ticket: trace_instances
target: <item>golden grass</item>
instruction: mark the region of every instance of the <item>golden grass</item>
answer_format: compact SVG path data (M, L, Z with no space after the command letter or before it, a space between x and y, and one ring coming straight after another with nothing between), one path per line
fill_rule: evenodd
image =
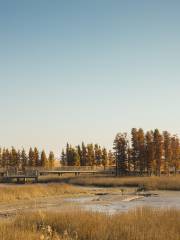
M95 213L82 211L72 210L68 212L54 213L32 213L19 216L12 220L1 221L0 226L0 240L36 240L40 239L40 235L42 234L41 229L36 228L42 224L45 226L51 226L57 233L60 239L98 240L165 240L163 239L172 240L180 240L180 211L171 209L169 210L161 210L146 208L142 208L126 213L111 215L107 215L100 213ZM65 230L67 233L66 238L62 236ZM76 233L76 237L73 238L74 233ZM48 238L52 240L56 238Z
M57 195L61 195L65 196L66 195L77 194L86 193L85 190L81 189L77 187L66 184L32 184L30 185L1 185L0 188L0 202L13 202L19 200L28 200L40 197L44 197Z
M80 177L82 176L78 177L75 177L67 179L66 180L67 183L74 184L88 186L109 187L137 187L140 185L144 185L146 189L157 190L180 190L180 176L174 176L148 177L114 177L86 176Z

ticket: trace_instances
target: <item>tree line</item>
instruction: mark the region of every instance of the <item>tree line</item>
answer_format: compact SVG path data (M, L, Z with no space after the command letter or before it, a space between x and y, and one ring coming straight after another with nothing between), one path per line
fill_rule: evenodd
M36 167L53 168L55 163L55 157L53 152L51 150L47 158L46 152L43 150L40 152L37 148L36 146L33 150L33 148L30 148L28 153L26 153L25 149L20 150L16 150L13 146L11 149L5 148L1 149L0 147L0 167L5 168L13 167L22 168L22 169L26 167Z
M115 164L115 160L114 155L112 151L107 151L107 149L103 147L103 148L97 144L89 144L85 145L82 141L82 144L75 147L72 147L68 142L65 150L62 150L61 159L61 164L64 166L104 166L104 168L109 165L111 165Z
M168 175L172 169L175 174L180 166L180 141L178 136L170 134L168 131L163 131L162 133L157 129L144 132L142 128L137 129L133 128L131 132L131 138L128 138L127 133L118 133L115 138L114 143L114 147L115 155L117 166L117 174L123 175L128 174L137 174L160 175L162 172Z
M60 158L60 164L63 166L103 166L104 168L107 166L114 166L116 163L117 174L122 175L137 175L135 174L160 175L162 172L168 174L173 170L175 174L180 166L180 140L177 135L173 135L167 131L160 132L158 129L152 130L146 132L141 128L132 128L130 138L127 133L118 133L115 138L113 146L114 151L108 150L104 147L102 147L98 144L85 144L83 143L74 147L67 142L66 148L62 150ZM34 167L53 168L55 165L55 156L51 150L47 157L45 150L39 151L37 147L33 148L31 147L27 153L25 149L17 150L13 147L10 149L6 148L0 149L0 167L6 168L11 167L23 168L28 167Z

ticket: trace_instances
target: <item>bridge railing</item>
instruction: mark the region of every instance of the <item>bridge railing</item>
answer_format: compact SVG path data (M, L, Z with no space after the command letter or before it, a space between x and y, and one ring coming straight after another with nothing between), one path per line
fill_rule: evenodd
M4 176L7 177L17 176L32 177L37 177L38 175L38 170L30 170L32 169L22 171L14 169L9 170L5 171L5 172Z

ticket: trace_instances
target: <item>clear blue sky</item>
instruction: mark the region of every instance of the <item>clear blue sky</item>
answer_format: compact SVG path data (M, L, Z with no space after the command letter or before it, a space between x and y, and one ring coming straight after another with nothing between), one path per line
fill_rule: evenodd
M75 145L82 141L98 143L111 149L113 140L118 131L129 131L133 127L141 127L146 130L157 127L161 130L167 129L173 133L180 133L180 112L179 108L180 74L180 0L168 0L129 0L125 1L117 0L19 0L0 0L0 106L1 110L0 121L0 142L1 146L27 147L36 145L47 150L52 149L58 154L67 141Z

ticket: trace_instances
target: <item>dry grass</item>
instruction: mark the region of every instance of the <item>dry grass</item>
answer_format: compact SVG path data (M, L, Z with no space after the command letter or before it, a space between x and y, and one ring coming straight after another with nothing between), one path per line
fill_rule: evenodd
M67 183L80 185L87 186L109 187L137 187L140 185L144 185L146 189L157 190L180 190L180 176L174 176L148 177L102 177L96 176L98 177L88 176L80 177L76 177L67 179L66 180Z
M0 202L11 202L19 200L28 200L40 197L44 197L58 195L63 195L63 197L67 195L76 194L86 193L85 190L80 189L77 187L65 184L32 184L30 185L1 185L0 188Z
M114 215L107 215L99 213L95 213L73 210L68 212L56 213L35 213L28 215L19 216L10 221L2 221L0 224L0 240L38 240L42 234L41 229L37 228L39 225L50 226L56 232L60 239L99 240L162 240L166 239L171 240L180 240L180 211L171 209L172 210L157 210L146 208L139 209L126 213ZM64 234L66 231L66 237ZM74 238L74 233L76 233ZM56 239L52 237L51 239Z

